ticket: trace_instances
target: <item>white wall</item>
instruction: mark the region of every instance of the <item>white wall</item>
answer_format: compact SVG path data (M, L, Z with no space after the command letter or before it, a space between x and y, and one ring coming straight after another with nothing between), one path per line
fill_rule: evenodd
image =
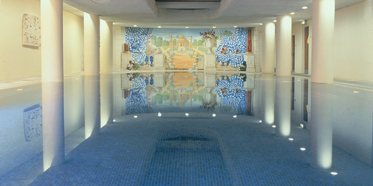
M1 27L0 32L0 80L12 80L33 77L41 77L41 51L40 47L31 47L22 45L22 18L24 13L40 17L40 0L1 0L0 9L0 23ZM65 11L63 12L64 42L64 73L77 73L82 72L83 68L83 18Z
M22 45L22 18L24 13L40 17L40 0L2 0L0 6L0 54L0 81L3 80L18 79L23 78L41 76L41 51L39 47L27 47Z
M84 26L83 17L78 16L68 12L64 11L63 14L63 48L64 74L77 73L83 72L84 57L83 52L83 46Z
M307 20L307 22L304 26L300 23L293 24L292 33L295 37L295 73L299 73L303 74L305 71L305 27L309 26L309 33L310 39L309 48L308 63L309 61L308 68L308 74L311 74L312 55L312 20Z
M367 0L365 1L336 11L335 18L334 50L334 78L363 81L373 81L373 72L372 74L373 65L372 61L373 57L373 0Z

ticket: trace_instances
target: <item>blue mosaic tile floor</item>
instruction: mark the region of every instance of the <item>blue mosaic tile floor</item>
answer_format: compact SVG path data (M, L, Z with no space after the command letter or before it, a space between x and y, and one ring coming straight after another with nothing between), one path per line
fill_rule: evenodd
M51 168L37 178L31 185L369 185L373 180L371 176L373 172L372 168L353 158L339 149L334 148L333 169L338 169L339 175L333 176L327 171L317 169L310 167L310 156L309 151L299 151L300 146L309 149L308 139L309 135L306 130L293 126L291 136L296 140L290 141L286 138L276 136L272 127L258 122L256 117L242 116L232 119L231 115L219 115L213 119L197 119L207 114L195 113L190 113L190 117L197 117L189 120L178 119L184 116L177 113L162 114L169 119L157 118L155 113L141 115L136 119L129 116L122 118L122 122L109 124L103 128L101 134L88 139L67 155L66 162L62 165ZM346 165L350 169L343 169Z

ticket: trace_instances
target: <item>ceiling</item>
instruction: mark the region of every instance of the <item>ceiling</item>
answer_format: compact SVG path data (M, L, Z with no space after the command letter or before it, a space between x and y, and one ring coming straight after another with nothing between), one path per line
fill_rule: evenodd
M227 28L235 26L242 27L255 27L265 22L272 21L279 15L285 15L294 12L293 18L293 22L310 19L312 14L312 0L64 0L64 9L75 14L82 15L82 12L99 15L101 19L114 22L115 25L130 26L136 25L140 27L145 27L154 28L160 26L163 28L184 28L187 26L190 28L206 28L214 26L221 28ZM363 1L365 0L336 0L336 9L343 8ZM301 9L306 5L309 9Z

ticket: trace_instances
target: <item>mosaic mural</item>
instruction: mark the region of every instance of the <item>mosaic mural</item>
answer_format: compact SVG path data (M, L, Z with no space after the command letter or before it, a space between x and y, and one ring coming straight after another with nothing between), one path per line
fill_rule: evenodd
M167 62L172 62L175 69L188 69L193 68L193 64L197 61L202 61L205 54L208 50L205 46L206 35L214 34L212 35L216 38L215 45L212 50L217 56L217 61L221 66L225 66L229 65L236 68L242 64L244 59L242 54L246 52L247 42L247 30L243 28L229 29L217 29L213 30L199 29L157 29L133 27L126 27L126 43L129 47L129 52L131 52L132 58L135 62L141 66L153 66L153 54L159 53L163 53Z

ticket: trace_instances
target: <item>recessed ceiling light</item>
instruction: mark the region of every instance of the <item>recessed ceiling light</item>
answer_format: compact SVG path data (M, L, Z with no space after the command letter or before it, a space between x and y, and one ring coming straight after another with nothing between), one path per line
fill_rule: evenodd
M237 26L232 26L235 28L237 28Z
M161 26L158 26L158 28L161 28Z
M137 25L134 25L134 27L137 27Z
M353 93L357 94L358 93L360 92L358 91L353 91Z
M293 15L296 13L292 12L289 14Z
M308 7L307 6L303 6L302 9L308 9Z
M216 28L216 26L211 27L214 28Z
M273 22L277 22L277 20L273 20Z
M184 28L190 28L188 26Z

